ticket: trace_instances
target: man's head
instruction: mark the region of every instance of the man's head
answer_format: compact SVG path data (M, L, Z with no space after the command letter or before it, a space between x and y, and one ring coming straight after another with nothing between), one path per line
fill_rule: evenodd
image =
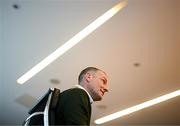
M89 93L95 102L96 101L100 101L102 98L104 94L104 93L108 91L108 79L107 74L103 71L97 68L93 67L89 67L87 68L82 71L81 72L79 76L78 81L79 85L83 86Z

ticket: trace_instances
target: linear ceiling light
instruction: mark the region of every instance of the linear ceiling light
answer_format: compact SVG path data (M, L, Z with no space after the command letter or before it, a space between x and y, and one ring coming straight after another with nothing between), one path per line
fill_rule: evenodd
M175 91L173 92L159 97L143 103L139 104L129 108L125 109L109 115L96 120L95 121L96 124L101 124L115 119L126 115L134 112L151 106L159 103L170 99L175 97L180 96L180 90Z
M57 49L51 54L44 59L39 63L31 69L17 80L17 83L22 84L24 83L35 75L43 69L48 65L58 58L60 56L66 52L67 51L74 46L84 38L96 29L108 20L120 10L126 6L127 5L127 1L126 0L124 1L119 3L112 8L101 16L94 21L86 27L81 31L78 33L64 44Z

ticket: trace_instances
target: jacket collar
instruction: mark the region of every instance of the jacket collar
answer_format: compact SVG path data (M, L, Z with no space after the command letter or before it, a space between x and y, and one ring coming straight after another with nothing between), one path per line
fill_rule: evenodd
M93 99L86 89L80 85L75 85L75 87L82 89L87 93L90 100L91 105L94 101L93 100Z

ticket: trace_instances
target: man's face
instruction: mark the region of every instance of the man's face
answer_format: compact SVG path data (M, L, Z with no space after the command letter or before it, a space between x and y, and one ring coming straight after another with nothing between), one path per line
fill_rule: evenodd
M100 101L102 98L104 94L104 93L108 91L108 79L107 75L103 72L102 71L98 71L94 73L90 73L89 76L89 81L88 88L89 92L92 97L94 101Z

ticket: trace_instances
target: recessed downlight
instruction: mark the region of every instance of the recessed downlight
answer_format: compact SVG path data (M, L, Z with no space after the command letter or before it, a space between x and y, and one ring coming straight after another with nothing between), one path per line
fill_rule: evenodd
M50 83L56 85L60 84L60 80L55 78L51 78L53 79L50 79Z

